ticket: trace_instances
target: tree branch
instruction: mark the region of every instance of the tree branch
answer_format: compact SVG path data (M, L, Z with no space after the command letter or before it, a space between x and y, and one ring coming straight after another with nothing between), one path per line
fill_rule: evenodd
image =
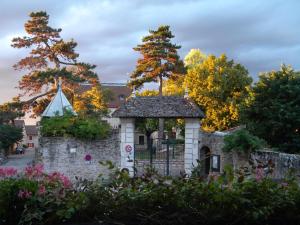
M34 97L26 101L21 102L21 104L25 105L29 105L35 101L37 99L50 94L54 92L55 91L57 90L55 89L53 89L44 93Z

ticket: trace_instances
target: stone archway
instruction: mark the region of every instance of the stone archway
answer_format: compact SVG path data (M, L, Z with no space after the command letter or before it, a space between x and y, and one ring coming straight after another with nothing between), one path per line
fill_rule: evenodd
M201 159L200 163L201 167L201 175L204 176L208 176L210 172L211 164L211 152L210 148L206 146L202 146L199 151L199 158Z
M199 145L200 119L204 117L204 115L200 108L187 98L175 96L152 96L150 97L134 97L130 98L113 113L112 116L120 118L121 126L121 141L120 145L121 161L121 168L128 170L132 177L134 174L134 144L135 122L135 118L181 118L185 119L185 133L184 156L184 169L186 174L191 174L193 167L197 165L197 161L199 157L198 151Z

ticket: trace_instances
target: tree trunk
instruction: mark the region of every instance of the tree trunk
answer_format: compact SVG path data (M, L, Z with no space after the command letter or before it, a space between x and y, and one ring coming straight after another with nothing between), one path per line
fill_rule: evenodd
M160 150L161 149L162 143L164 132L164 118L159 118L159 123L158 138L158 150ZM163 79L162 78L162 74L159 78L159 83L160 81L159 88L159 96L163 96L162 89L162 83Z

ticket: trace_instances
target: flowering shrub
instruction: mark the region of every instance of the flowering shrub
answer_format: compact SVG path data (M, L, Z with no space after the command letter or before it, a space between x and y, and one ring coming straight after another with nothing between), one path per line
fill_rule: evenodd
M62 174L57 172L49 174L44 174L42 165L26 168L23 173L16 174L14 169L6 168L1 170L3 175L0 180L0 224L60 224L66 222L75 222L89 224L86 222L97 222L94 224L133 224L156 225L161 224L165 225L232 224L242 225L251 224L261 225L266 224L270 225L277 224L297 224L300 219L300 190L298 184L292 176L281 182L276 182L265 178L263 172L258 170L257 177L251 180L233 179L228 171L226 175L215 176L205 181L196 176L189 178L183 177L179 178L161 177L152 169L147 171L143 176L136 178L130 178L126 172L122 172L109 165L115 172L111 174L111 179L105 182L83 182L76 186L72 185L69 179Z
M13 168L0 168L0 224L42 224L50 224L54 222L61 221L71 217L75 211L83 205L84 205L84 195L73 190L71 182L67 177L60 173L56 172L48 174L43 173L43 166L39 164L33 167L26 167L22 173L17 174L17 170Z
M17 173L17 169L16 169L12 167L3 167L5 168L0 168L0 179L3 178L8 177L12 177L16 175Z

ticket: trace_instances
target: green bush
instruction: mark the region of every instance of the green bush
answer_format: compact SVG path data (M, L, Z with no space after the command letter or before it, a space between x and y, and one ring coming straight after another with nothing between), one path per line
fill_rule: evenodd
M109 124L97 118L91 117L75 117L70 115L60 116L49 118L43 118L41 121L41 132L42 136L51 137L55 137L68 136L88 140L103 139L109 134L110 128Z
M266 142L258 137L253 135L248 131L244 129L235 132L229 135L225 136L224 141L225 146L224 144L223 150L228 152L232 151L243 152L249 152L261 149L262 147L266 145Z

